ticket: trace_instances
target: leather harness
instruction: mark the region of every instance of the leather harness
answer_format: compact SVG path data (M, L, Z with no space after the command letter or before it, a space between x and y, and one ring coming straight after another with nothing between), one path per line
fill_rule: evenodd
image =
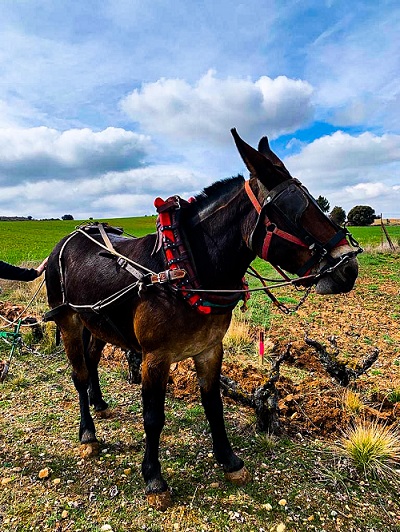
M164 201L158 197L154 202L158 214L157 223L158 239L157 250L162 247L164 252L166 267L172 272L182 269L187 274L182 278L173 280L167 285L179 293L191 307L201 314L222 313L233 309L241 299L245 301L251 296L243 289L249 288L244 278L239 291L228 294L206 292L201 295L195 291L202 289L191 254L189 245L186 241L180 222L181 209L187 208L194 200L187 201L177 196L173 196Z

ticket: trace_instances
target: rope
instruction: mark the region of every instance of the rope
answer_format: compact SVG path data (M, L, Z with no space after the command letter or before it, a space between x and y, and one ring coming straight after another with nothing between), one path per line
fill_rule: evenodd
M137 287L140 283L140 281L135 281L137 282L131 284L115 293L103 300L100 300L96 303L92 304L80 305L76 305L69 302L68 305L75 309L91 309L95 311L101 310L103 308L110 305L115 302L122 297L131 290Z
M45 278L43 278L38 288L35 292L31 299L24 308L13 321L8 320L7 318L1 315L0 314L0 319L1 319L7 323L6 325L0 326L0 330L11 326L16 324L19 320L26 312L28 309L32 304L36 298L39 292L43 286L45 281ZM27 327L31 327L37 324L22 324L22 326Z

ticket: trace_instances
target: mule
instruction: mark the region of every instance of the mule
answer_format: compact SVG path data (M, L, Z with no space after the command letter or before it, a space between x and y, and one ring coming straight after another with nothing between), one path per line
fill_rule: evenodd
M80 410L79 440L91 454L98 445L90 404L100 413L107 413L107 404L102 397L96 370L105 341L142 355L142 391L143 417L146 440L142 469L146 494L151 505L162 510L171 504L170 490L162 474L159 459L159 442L165 419L164 408L166 389L171 364L192 356L194 361L204 409L211 431L215 459L223 468L226 478L237 484L247 483L251 479L243 461L232 449L225 428L219 382L223 352L222 341L230 323L233 308L242 296L242 280L250 263L258 256L301 278L302 285L315 284L316 291L322 295L348 292L353 288L358 272L356 253L346 238L347 231L336 226L320 209L310 194L288 171L282 162L271 150L266 137L260 140L258 151L243 141L234 128L232 133L239 152L251 176L246 182L242 176L216 182L183 206L181 198L173 197L169 203L158 200L159 215L174 212L169 223L159 224L159 232L139 238L127 238L113 232L86 234L79 230L64 238L51 253L47 267L46 280L50 312L48 318L54 320L61 332L66 354L72 366L72 378L79 396ZM176 234L178 217L180 234Z

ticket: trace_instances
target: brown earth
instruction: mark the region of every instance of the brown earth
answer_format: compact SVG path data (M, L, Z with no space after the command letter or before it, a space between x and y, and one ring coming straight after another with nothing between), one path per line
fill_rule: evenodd
M320 362L316 350L305 343L305 335L319 342L332 352L329 337L334 336L339 350L338 360L353 368L357 368L376 347L380 350L378 359L368 372L360 377L350 385L351 389L359 394L363 402L363 416L379 419L390 425L400 421L400 403L390 402L390 393L400 389L400 332L398 326L398 282L387 278L380 284L365 274L351 294L323 297L312 294L296 314L284 316L274 309L270 328L266 333L267 344L272 347L269 355L273 358L286 350L288 344L292 343L289 360L283 363L279 380L277 384L280 413L283 429L290 434L336 437L351 419L351 413L344 408L343 399L345 389L330 377ZM250 395L268 379L270 370L269 357L262 366L256 355L233 354L228 351L222 373L237 382L242 390ZM186 401L200 401L193 362L188 360L171 366L169 393ZM126 367L126 360L122 351L111 346L106 346L101 364ZM12 321L23 308L0 301L0 314ZM249 332L256 338L258 330L254 329Z

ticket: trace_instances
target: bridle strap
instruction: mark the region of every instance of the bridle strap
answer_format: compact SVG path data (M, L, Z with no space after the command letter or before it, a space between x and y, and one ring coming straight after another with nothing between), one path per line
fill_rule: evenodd
M260 256L262 259L268 261L269 251L273 235L280 237L282 239L304 248L311 249L314 244L309 245L299 238L292 234L280 229L273 223L269 219L264 211L264 224L266 228L266 234L264 239ZM342 245L348 244L346 237L348 231L341 229L324 245L320 246L322 250L322 254L314 254L300 269L298 273L301 276L306 275L310 272L311 268L333 249ZM260 221L261 216L263 213L263 208L259 202L250 185L250 181L245 181L245 190L258 215L257 227ZM249 239L249 244L252 249L252 241L255 229ZM280 190L284 184L283 183L277 187ZM275 189L269 193L274 195ZM329 263L332 261L327 257Z
M265 224L267 229L265 238L263 243L261 257L266 261L269 253L269 248L272 240L273 234L285 240L293 243L297 245L308 249L310 247L301 240L293 235L282 230L270 223L268 218L266 216L266 222ZM271 226L273 228L271 231Z
M258 201L257 197L255 195L250 186L249 181L245 181L245 190L249 198L257 212L259 214L261 213L262 207Z
M279 236L279 237L302 247L308 248L309 246L300 239L295 236L280 229L274 224L270 222L269 218L265 215L264 225L266 226L266 235L262 247L261 258L267 261L268 259L269 249L273 235ZM262 207L250 186L249 181L245 181L245 190L258 215L261 215Z

